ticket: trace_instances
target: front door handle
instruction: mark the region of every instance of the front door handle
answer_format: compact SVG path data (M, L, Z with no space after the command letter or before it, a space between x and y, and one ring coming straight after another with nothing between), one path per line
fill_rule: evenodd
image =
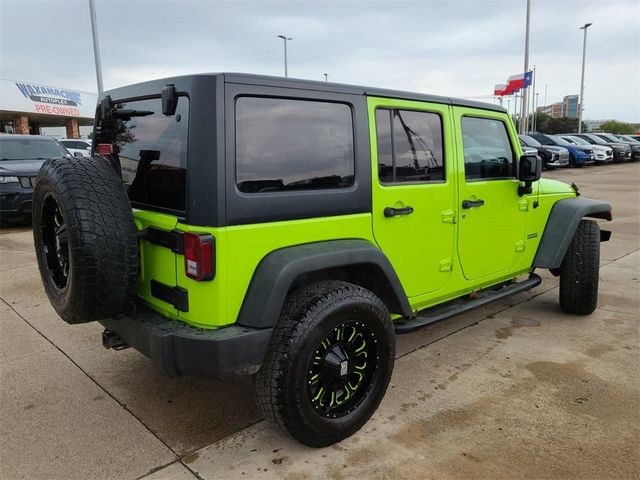
M483 206L485 202L481 199L477 199L479 200L463 200L462 204L462 208L466 209Z
M400 208L386 207L384 210L384 216L388 218L393 217L400 215L407 215L412 214L414 210L412 206L406 206L408 207Z

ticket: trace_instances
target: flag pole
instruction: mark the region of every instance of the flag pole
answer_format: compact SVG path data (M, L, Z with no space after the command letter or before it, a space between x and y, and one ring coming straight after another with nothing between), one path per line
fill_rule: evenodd
M529 123L529 132L533 131L533 126L535 113L535 103L534 98L535 100L536 82L536 67L534 64L533 68L532 81L532 87L530 108L531 112Z
M525 45L524 66L524 71L525 75L528 70L529 56L529 42L530 20L530 8L531 0L527 0L526 15ZM527 110L527 102L526 100L528 91L528 87L525 87L522 97L521 111L520 130L522 134L526 127L525 121Z

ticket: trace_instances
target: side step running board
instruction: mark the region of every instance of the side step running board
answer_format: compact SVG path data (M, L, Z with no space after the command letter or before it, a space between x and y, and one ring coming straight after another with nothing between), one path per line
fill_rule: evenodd
M531 274L528 279L515 283L510 283L498 288L492 287L474 293L474 297L466 297L463 299L459 299L421 311L417 317L407 320L399 320L394 323L395 333L400 334L409 333L431 324L489 303L512 294L528 290L537 286L541 283L541 278L535 274Z

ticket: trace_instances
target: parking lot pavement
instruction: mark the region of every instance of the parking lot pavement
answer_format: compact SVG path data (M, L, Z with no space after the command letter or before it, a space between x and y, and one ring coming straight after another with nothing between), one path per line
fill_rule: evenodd
M112 352L101 349L98 325L67 326L54 314L43 292L34 259L31 235L27 228L0 230L0 478L141 478L156 480L200 478L552 478L630 478L640 476L640 338L638 322L640 301L640 163L545 172L546 176L577 183L584 195L612 202L615 220L606 226L614 232L611 241L602 245L601 289L598 310L587 318L562 314L557 303L557 279L545 273L542 286L412 334L398 337L398 358L391 386L378 412L359 434L331 448L315 450L293 443L260 418L251 396L250 380L220 381L166 377L135 351Z

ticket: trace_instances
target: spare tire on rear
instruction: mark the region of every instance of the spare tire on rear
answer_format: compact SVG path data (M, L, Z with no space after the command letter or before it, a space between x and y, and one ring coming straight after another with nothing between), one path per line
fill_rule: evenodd
M138 249L136 229L129 200L122 181L107 160L92 158L62 158L47 160L40 169L34 189L32 214L35 249L41 277L50 302L62 319L71 324L88 322L116 315L124 311L135 293L138 271Z

